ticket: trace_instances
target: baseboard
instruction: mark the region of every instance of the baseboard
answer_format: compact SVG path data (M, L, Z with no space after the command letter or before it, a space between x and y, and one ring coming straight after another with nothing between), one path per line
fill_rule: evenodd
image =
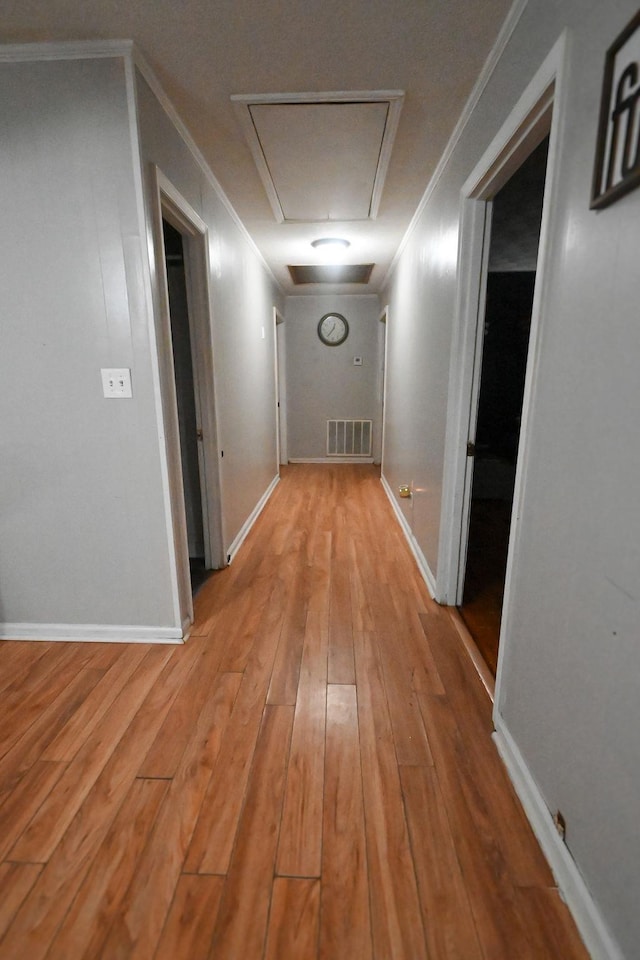
M250 531L253 525L264 508L280 479L277 474L245 522L237 535L227 550L227 560L230 564Z
M513 739L500 715L496 713L493 718L496 729L494 740L533 830L552 871L561 894L572 914L585 945L593 960L624 960L623 955L609 931L568 849L556 830L551 814L537 785L531 774L517 745Z
M189 629L127 625L74 624L48 623L1 623L0 628L0 640L40 641L59 642L102 642L125 643L167 644L183 644Z
M426 584L432 599L436 599L436 585L435 580L424 555L418 544L404 515L400 509L391 488L383 474L381 477L381 482L411 550L416 561L421 574Z
M374 464L374 458L364 457L332 456L333 457L315 458L289 458L287 463L330 463L369 464Z

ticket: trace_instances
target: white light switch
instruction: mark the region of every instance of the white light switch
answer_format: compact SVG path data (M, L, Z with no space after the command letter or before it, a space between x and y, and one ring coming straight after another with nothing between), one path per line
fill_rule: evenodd
M362 357L356 355L353 359L353 365L362 365L363 361Z
M132 393L131 372L129 368L101 368L101 374L104 398L132 398Z

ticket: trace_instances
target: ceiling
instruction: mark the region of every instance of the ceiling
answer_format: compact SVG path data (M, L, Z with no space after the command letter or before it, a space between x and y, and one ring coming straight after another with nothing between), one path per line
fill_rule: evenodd
M318 263L311 241L324 236L340 236L351 242L344 261L355 264L375 264L368 284L331 284L334 293L377 293L510 7L512 0L261 0L43 0L0 0L0 43L90 39L132 39L150 64L285 294L327 292L327 286L311 283L295 287L288 266ZM249 143L239 109L257 95L288 94L299 102L268 114L276 104L256 107L253 119L269 149L267 166L272 166L293 216L279 217ZM364 107L358 118L302 113L320 92ZM385 128L394 135L376 195L370 203L365 194L378 174L369 161L374 151L381 152ZM392 130L374 95L380 92L403 93L396 131ZM307 144L304 160L293 166L288 157ZM358 157L357 162L346 163L343 157ZM297 108L301 123L292 120Z

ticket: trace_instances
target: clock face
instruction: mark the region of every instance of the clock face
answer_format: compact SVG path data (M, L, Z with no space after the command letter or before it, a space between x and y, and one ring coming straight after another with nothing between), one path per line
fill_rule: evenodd
M323 316L318 324L318 336L323 343L330 346L336 346L344 342L348 336L349 330L348 323L344 316L337 313L330 313Z

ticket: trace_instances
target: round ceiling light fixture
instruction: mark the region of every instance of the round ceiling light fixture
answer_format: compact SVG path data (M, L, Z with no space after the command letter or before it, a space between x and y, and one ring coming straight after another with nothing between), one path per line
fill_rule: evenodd
M311 246L320 254L325 262L334 259L340 260L351 244L348 240L340 238L320 238L311 242Z
M320 238L311 242L312 247L316 248L321 247L326 247L330 245L339 248L345 249L349 247L350 243L348 240L339 238Z

